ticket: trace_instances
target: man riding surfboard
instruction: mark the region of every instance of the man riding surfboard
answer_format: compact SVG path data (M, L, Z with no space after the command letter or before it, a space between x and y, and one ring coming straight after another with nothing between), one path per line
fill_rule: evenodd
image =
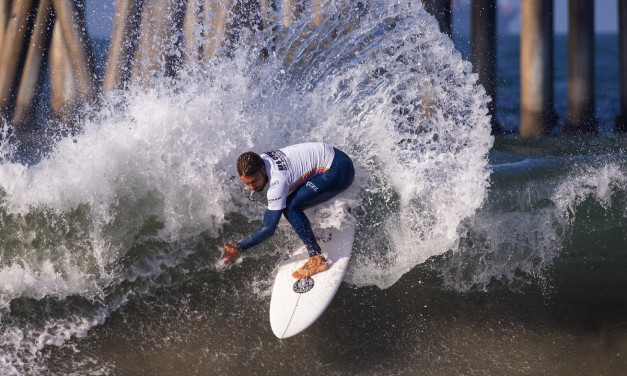
M351 159L343 152L327 144L311 142L289 146L257 155L253 152L247 152L240 155L237 161L237 168L241 181L251 190L261 192L269 184L267 194L268 204L261 227L252 234L238 243L226 244L220 260L226 266L231 265L239 256L241 252L264 241L273 235L280 221L281 215L285 216L307 248L309 260L291 275L297 279L305 278L328 269L328 263L322 254L304 210L324 202L330 199L346 189L353 183L355 171Z

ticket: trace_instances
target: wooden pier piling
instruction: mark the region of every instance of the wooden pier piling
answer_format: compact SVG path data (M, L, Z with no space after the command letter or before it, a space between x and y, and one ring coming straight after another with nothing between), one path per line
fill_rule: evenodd
M594 82L594 2L587 0L569 0L568 12L569 16L568 41L568 113L567 120L563 127L563 133L567 135L586 134L597 133L597 126L595 118Z
M520 87L521 91L520 110L520 123L519 136L523 138L544 136L556 123L557 118L554 112L553 89L553 0L526 0L521 3L521 39L520 56L521 72Z

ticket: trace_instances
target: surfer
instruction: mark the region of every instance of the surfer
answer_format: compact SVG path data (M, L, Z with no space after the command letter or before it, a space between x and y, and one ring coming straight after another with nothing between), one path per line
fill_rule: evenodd
M346 189L353 183L355 171L351 159L343 152L327 144L321 143L304 143L289 146L259 155L253 152L247 152L240 155L237 161L237 168L241 181L251 190L261 192L269 184L267 195L268 205L263 217L263 224L254 233L238 243L226 244L220 260L226 267L232 264L239 256L241 252L264 241L273 235L283 214L307 248L309 259L303 266L292 274L294 278L301 279L328 269L328 263L322 254L304 210L324 202L330 199Z

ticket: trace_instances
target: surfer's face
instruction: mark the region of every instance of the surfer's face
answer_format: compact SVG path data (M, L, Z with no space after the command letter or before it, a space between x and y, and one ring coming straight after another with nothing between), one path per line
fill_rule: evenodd
M268 179L266 174L265 165L261 170L254 174L250 176L243 176L245 175L240 176L241 181L250 189L254 191L259 192L263 190Z

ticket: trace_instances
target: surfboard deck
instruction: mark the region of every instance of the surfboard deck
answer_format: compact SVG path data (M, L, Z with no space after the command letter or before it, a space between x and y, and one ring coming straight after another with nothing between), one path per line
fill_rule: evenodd
M318 241L322 249L322 253L329 263L329 269L310 277L298 280L292 277L292 273L302 266L307 260L309 256L304 245L287 255L284 260L280 263L273 287L270 306L270 321L273 332L279 338L287 338L295 335L306 329L318 319L326 309L334 297L346 271L350 258L355 231L354 222L344 223L341 229L324 229L321 237Z

